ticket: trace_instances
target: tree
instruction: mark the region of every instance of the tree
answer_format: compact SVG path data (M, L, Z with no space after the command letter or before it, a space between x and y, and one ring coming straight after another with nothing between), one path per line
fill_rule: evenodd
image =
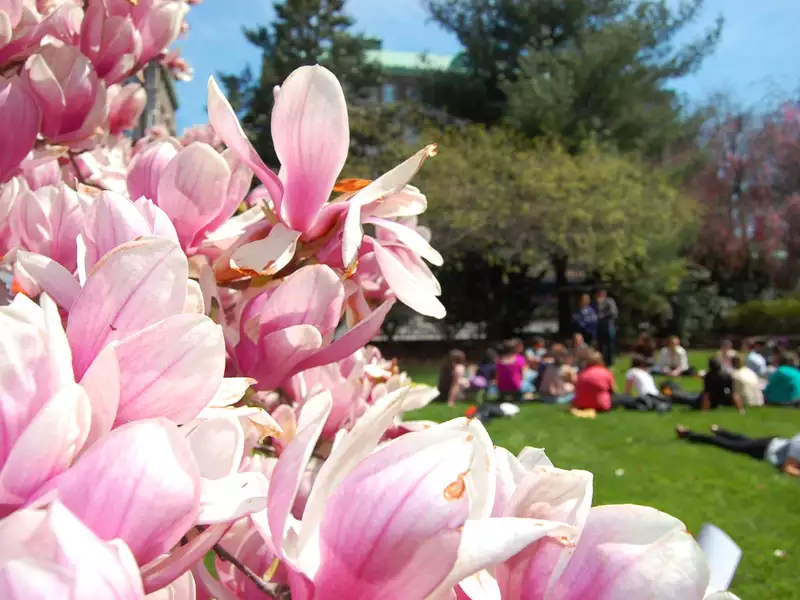
M791 103L764 115L721 105L715 117L706 124L701 145L707 160L705 166L692 181L692 190L704 208L702 232L694 249L694 258L709 271L724 293L741 302L755 298L765 291L793 289L800 283L800 273L798 269L800 229L800 128L799 111Z
M433 230L433 243L452 265L443 276L443 289L464 299L446 299L455 319L474 306L473 314L484 315L490 310L511 315L519 326L518 310L502 306L507 297L490 291L491 286L507 285L534 290L549 267L554 270L561 291L560 320L562 334L569 325L570 307L565 278L570 264L581 268L597 281L618 282L620 288L648 290L648 296L663 296L678 287L686 263L680 252L692 244L692 224L695 220L694 201L678 192L661 172L609 149L590 144L573 154L556 144L531 141L503 129L476 126L423 129L422 139L439 141L439 155L428 163L414 181L430 199L424 222ZM410 150L399 145L387 150L387 160L395 161ZM497 324L498 331L508 332L508 324ZM529 319L536 303L527 304ZM454 300L466 306L453 307Z
M248 67L239 75L224 73L221 77L233 105L261 156L272 166L277 166L270 134L270 118L273 102L273 88L282 83L289 74L300 66L318 63L327 67L339 77L349 101L356 102L365 98L370 90L380 85L381 66L368 58L368 51L380 49L380 40L351 32L353 20L344 13L345 0L284 0L274 3L275 19L270 25L245 30L246 38L262 51L261 69L257 78Z
M456 114L479 122L494 123L506 116L510 125L531 137L546 135L557 138L574 152L589 136L612 141L624 149L637 148L656 155L667 145L686 139L682 134L685 124L677 97L664 87L670 80L694 71L715 46L721 31L721 21L691 43L675 48L675 37L698 16L704 0L684 1L674 10L667 1L617 0L426 0L431 17L458 38L464 48L460 72L451 73L428 93L429 98ZM467 85L468 94L459 86Z

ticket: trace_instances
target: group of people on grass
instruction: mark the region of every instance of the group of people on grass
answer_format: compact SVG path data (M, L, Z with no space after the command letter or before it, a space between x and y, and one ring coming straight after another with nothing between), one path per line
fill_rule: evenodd
M606 366L603 355L588 344L581 333L575 333L569 347L559 343L548 344L542 337L536 337L528 347L519 339L506 340L498 349L490 349L478 365L467 365L465 353L454 349L440 372L439 384L440 398L451 406L470 394L482 395L487 401L516 402L537 399L544 403L571 404L574 409L606 412L618 406L640 410L669 410L675 403L702 410L732 405L744 414L745 408L767 405L800 407L800 365L795 354L774 343L768 353L766 343L753 339L745 340L737 353L729 340L723 340L718 351L709 359L707 370L699 371L689 364L688 353L676 336L671 336L657 353L648 336L640 336L626 376L624 391L618 390L614 375ZM713 426L711 435L695 433L682 426L677 426L678 439L716 446L765 460L788 474L800 476L800 434L791 438L771 437L754 439ZM653 375L672 377L702 377L704 387L699 394L684 391L670 379L659 386Z
M699 371L690 365L687 352L676 336L669 337L658 353L646 347L647 340L640 338L625 377L625 389L619 390L602 354L588 344L581 333L575 333L569 347L559 343L548 344L539 336L527 347L518 339L506 340L498 349L489 349L478 365L467 365L465 353L454 349L440 371L439 384L440 398L450 405L469 394L475 394L487 399L514 402L537 399L543 403L570 404L576 408L606 412L617 406L642 410L667 410L675 403L703 410L732 405L743 412L745 408L771 404L785 406L800 406L800 372L795 355L776 345L768 357L761 341L745 340L741 353L735 352L730 341L723 341L718 352L709 359L707 370ZM698 394L685 391L671 380L657 386L654 375L670 377L702 377L704 390Z

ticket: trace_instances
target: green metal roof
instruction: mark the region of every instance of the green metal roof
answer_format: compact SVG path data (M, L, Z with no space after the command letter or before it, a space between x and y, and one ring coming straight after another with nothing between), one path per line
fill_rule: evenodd
M380 63L383 68L389 71L404 72L445 71L451 69L456 56L448 55L429 54L414 52L403 52L380 50L374 51L368 51L367 55L370 59Z

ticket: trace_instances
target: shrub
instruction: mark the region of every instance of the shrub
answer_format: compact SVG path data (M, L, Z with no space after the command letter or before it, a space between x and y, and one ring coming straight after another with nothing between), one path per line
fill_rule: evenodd
M800 297L791 296L772 300L756 300L741 304L728 310L725 317L725 322L730 332L743 335L784 335L800 331Z

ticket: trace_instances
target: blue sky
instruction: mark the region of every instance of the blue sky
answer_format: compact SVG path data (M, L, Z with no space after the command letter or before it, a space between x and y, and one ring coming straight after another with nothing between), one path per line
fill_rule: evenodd
M725 92L744 105L757 105L783 97L800 90L800 0L706 0L706 6L695 27L699 31L713 23L717 15L722 14L726 20L722 39L714 55L708 59L698 73L678 82L676 87L695 102L703 102L715 93ZM183 54L195 69L194 82L177 84L180 101L178 120L179 130L196 123L205 123L206 86L209 75L219 72L239 72L247 63L257 66L259 55L242 36L242 27L268 23L272 15L272 0L204 0L203 4L193 7L189 17L191 29L187 38L178 42ZM460 50L457 40L426 19L420 0L348 0L348 9L355 18L357 30L382 39L385 50L439 53L448 54Z

